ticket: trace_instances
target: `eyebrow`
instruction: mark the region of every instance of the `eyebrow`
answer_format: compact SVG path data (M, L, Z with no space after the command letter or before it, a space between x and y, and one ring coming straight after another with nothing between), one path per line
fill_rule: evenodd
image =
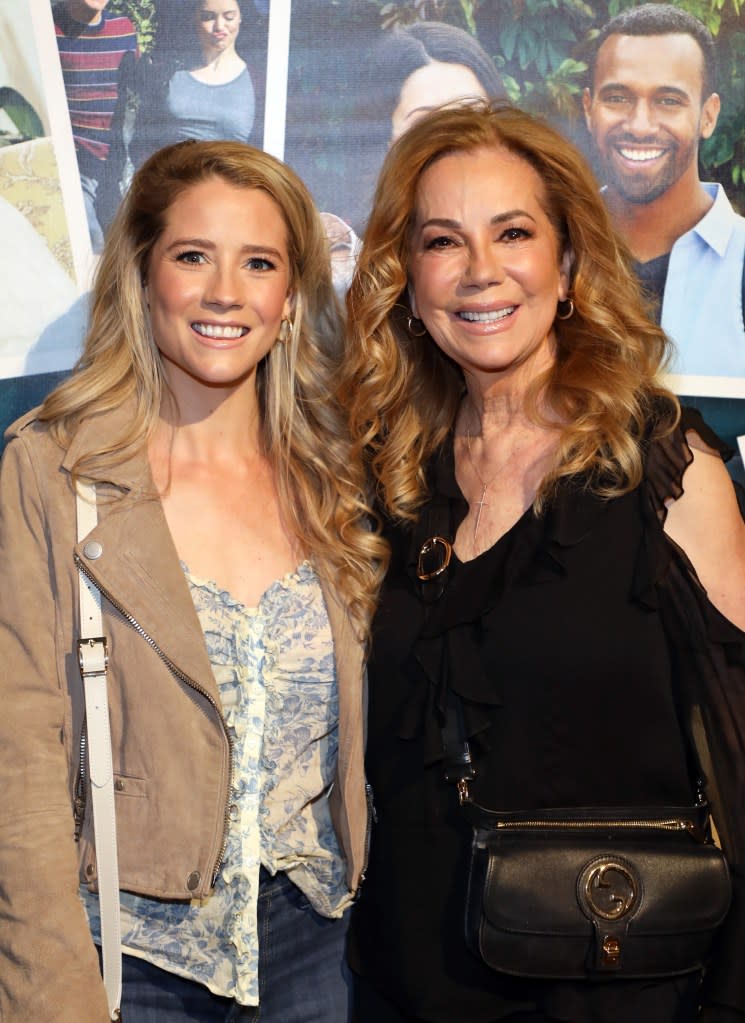
M535 217L525 210L517 208L498 214L491 218L490 224L494 225L498 225L518 217L523 216L535 222ZM459 221L446 218L431 218L420 225L420 230L432 226L445 227L453 229L459 229L463 226Z
M168 247L166 251L171 251L172 249L187 246L211 250L216 248L216 243L208 239L196 238L184 238L180 239L175 239ZM240 251L244 254L270 254L281 261L284 258L281 252L272 246L252 244L249 243L242 246Z
M662 84L654 89L654 95L661 93L673 94L685 99L690 99L690 94L685 90L673 85ZM626 84L618 82L608 82L603 84L596 90L601 94L610 91L620 91L633 93L635 90L630 86Z

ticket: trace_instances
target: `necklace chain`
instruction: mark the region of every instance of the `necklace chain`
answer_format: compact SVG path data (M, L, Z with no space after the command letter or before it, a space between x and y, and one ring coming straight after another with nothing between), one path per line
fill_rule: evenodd
M472 503L477 506L476 520L474 527L473 540L474 544L476 543L477 535L482 515L483 508L486 504L485 497L488 487L492 485L498 475L504 466L501 466L486 483L481 476L476 466L471 447L471 437L470 430L466 430L466 445L468 458L478 481L482 488L480 497L478 501Z

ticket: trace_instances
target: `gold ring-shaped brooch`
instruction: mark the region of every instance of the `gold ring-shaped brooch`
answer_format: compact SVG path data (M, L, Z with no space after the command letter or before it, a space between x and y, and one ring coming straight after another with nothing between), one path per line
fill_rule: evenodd
M417 564L417 576L420 581L428 581L442 574L449 566L452 554L452 547L449 541L440 536L436 535L424 541L420 548Z

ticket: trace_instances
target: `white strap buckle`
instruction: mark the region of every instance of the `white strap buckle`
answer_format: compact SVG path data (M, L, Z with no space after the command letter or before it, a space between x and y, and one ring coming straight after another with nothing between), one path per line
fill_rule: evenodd
M105 674L108 666L108 655L106 637L89 637L78 641L78 659L81 675L84 679L93 675Z

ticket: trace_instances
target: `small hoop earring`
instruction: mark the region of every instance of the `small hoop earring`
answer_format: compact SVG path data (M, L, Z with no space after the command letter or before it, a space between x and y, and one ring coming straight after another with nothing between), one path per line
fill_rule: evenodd
M291 339L292 333L294 326L292 322L289 318L283 318L281 322L277 339L280 343L285 344Z
M428 333L427 329L419 318L409 315L407 318L407 330L411 337L422 337ZM416 322L421 324L423 328L420 332L413 329L413 323Z
M567 320L571 318L575 311L575 307L572 298L567 298L567 299L560 301L557 306L556 318L560 320ZM559 308L563 305L565 308L565 312L559 312Z

